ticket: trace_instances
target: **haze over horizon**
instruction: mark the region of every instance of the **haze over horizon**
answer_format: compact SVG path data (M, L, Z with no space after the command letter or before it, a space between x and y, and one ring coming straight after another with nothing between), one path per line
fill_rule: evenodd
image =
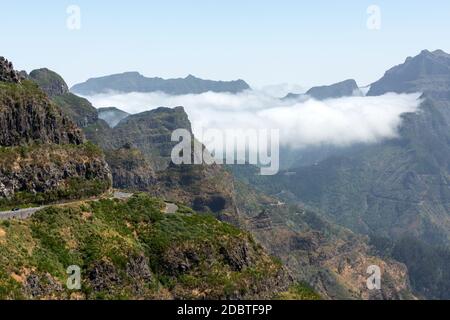
M94 77L136 70L147 77L183 78L190 74L206 79L219 80L243 79L255 88L284 83L306 87L334 83L351 77L362 87L379 79L388 68L403 62L406 57L418 54L422 49L450 51L446 36L450 21L446 12L450 12L450 3L441 0L431 6L427 3L413 3L405 1L348 1L344 3L332 3L323 0L307 4L289 0L271 3L231 1L213 4L208 1L198 1L195 7L178 0L164 2L148 1L137 2L132 6L125 3L80 0L75 2L62 1L58 4L48 1L31 3L21 0L3 4L3 11L12 13L3 17L0 24L5 45L1 54L16 63L17 68L29 71L41 67L47 67L60 73L70 86ZM380 30L371 30L367 27L368 9L374 3L381 11ZM80 8L80 30L71 30L66 26L70 14L65 11L71 4ZM26 24L18 23L15 18L19 13Z

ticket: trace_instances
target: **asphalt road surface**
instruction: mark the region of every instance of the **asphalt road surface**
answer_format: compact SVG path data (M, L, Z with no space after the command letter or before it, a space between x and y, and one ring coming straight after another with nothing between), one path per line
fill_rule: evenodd
M66 203L42 206L30 208L26 208L15 211L11 210L12 211L4 211L0 212L0 220L17 219L26 219L32 216L36 212L51 206L61 206L68 205L82 201L83 200L77 200L77 201ZM114 192L113 198L116 199L125 200L131 197L133 194L121 192ZM91 199L87 201L96 201L99 199Z

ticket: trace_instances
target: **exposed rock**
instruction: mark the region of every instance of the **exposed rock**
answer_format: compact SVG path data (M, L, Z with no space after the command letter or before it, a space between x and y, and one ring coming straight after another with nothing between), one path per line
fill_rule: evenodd
M88 280L94 291L105 291L112 292L115 287L121 284L122 281L120 276L117 271L115 266L111 263L106 261L101 261L95 263L88 272Z
M153 278L148 262L148 258L142 255L129 259L131 260L127 263L126 270L127 276L128 276L134 279L134 281L141 280L148 282L151 282Z
M191 125L187 115L182 107L178 107L173 109L167 108L161 108L129 116L118 124L112 131L111 141L100 141L99 144L107 150L110 142L114 145L114 149L120 148L128 143L139 149L151 162L153 168L158 171L166 169L171 161L171 150L177 144L171 141L171 135L174 130L183 128L191 131Z
M252 265L252 259L248 243L244 242L240 242L230 247L221 247L220 252L223 256L225 260L230 266L232 270L237 271L241 271L248 267Z
M198 266L201 260L199 256L201 255L213 261L214 249L210 244L205 243L201 248L195 248L189 245L182 246L178 247L171 247L167 252L164 257L164 268L168 274L172 276L176 276L185 273L187 273Z
M273 225L269 215L268 214L266 210L263 210L259 215L255 217L250 219L251 228L254 229L271 229Z
M3 57L0 57L0 81L6 82L19 83L20 83L21 79L21 78L20 74L16 71L14 69L12 62L9 61Z
M58 96L59 95L63 95L69 92L68 86L61 76L54 72L48 69L44 68L42 69L33 70L29 75L29 79L37 83L42 90L50 97Z
M145 158L140 150L128 144L121 148L116 150L106 150L106 159L112 171L114 187L116 188L143 191L148 191L157 188L156 183L157 182L155 173L148 160Z
M14 146L33 142L63 144L80 144L84 142L84 136L80 129L71 121L66 117L62 115L61 110L50 101L45 94L36 87L36 85L25 79L21 84L12 84L0 87L0 145L5 146Z
M70 184L75 183L75 179L81 179L76 183L87 183L97 181L101 189L99 192L107 191L111 185L111 173L101 153L96 154L91 152L90 148L50 145L44 146L35 146L10 149L2 154L4 155L0 161L0 197L12 198L19 191L26 192L30 194L47 194L61 192L71 187ZM70 195L76 197L77 190L71 190L76 194Z
M25 288L25 292L33 299L39 299L41 298L46 299L59 293L63 291L62 285L57 281L49 274L39 275L35 273L28 275L24 284Z
M424 93L429 97L440 100L450 100L450 55L441 50L437 50L433 52L425 50L416 56L407 58L405 62L388 70L382 78L376 82L372 84L368 96L374 96L381 95L389 92L404 93L411 93L420 92Z

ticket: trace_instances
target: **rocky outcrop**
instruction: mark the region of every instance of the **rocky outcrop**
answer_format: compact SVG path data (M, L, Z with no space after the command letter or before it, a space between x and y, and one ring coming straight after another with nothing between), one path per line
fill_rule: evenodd
M33 70L29 75L29 79L37 83L42 90L50 97L67 94L70 91L66 83L61 76L54 72L48 69L44 68L42 69Z
M47 96L41 91L37 87L34 83L25 80L20 84L7 83L3 85L0 82L0 146L16 146L33 142L61 144L82 144L84 141L84 136L82 132L75 124L62 114L61 110L49 100Z
M55 296L59 293L60 294L63 290L62 284L48 273L46 274L40 275L36 273L32 273L27 276L24 285L26 294L32 299L43 299Z
M259 270L272 264L271 258L266 254L262 248L250 242L248 238L234 238L225 240L222 244L214 244L207 242L200 246L194 246L189 244L178 246L174 246L165 253L162 262L164 266L165 273L173 277L179 276L201 270L212 270L214 265L219 261L223 264L223 268L233 273L244 273L250 270ZM208 293L208 299L233 299L231 300L253 299L257 297L260 299L271 299L278 293L287 291L295 282L288 271L284 267L274 265L270 268L266 269L266 273L259 278L248 283L248 289L244 291L235 290L228 292L224 295L221 291L220 287L212 289ZM190 295L185 289L177 286L174 290L174 298L179 299ZM199 284L195 291L200 292L204 295L205 285Z
M142 191L147 191L156 189L156 174L148 161L139 149L135 148L128 144L121 148L116 150L106 150L105 152L107 161L111 169L113 178L113 183L115 188Z
M21 76L17 71L15 71L12 63L3 57L0 57L0 81L3 82L19 83L20 82L22 77Z
M1 157L0 162L0 203L7 201L1 198L6 198L12 203L20 204L28 201L32 203L43 203L60 200L58 198L72 199L93 196L106 191L111 187L111 173L102 153L98 150L93 151L91 147L82 145L80 146L38 145L26 147L10 148L0 151Z

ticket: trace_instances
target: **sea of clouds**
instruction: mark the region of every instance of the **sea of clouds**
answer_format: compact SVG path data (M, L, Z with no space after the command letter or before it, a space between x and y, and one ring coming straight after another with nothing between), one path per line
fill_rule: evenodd
M183 106L191 119L194 134L200 130L215 129L223 130L236 129L280 129L280 144L296 148L300 148L323 145L342 146L348 146L357 143L374 143L382 140L396 137L402 120L402 113L416 112L421 102L418 94L398 94L390 93L379 97L358 96L318 101L310 98L303 101L284 101L269 95L262 91L247 91L236 95L224 93L214 93L210 92L197 95L172 96L161 93L116 93L102 94L86 97L96 108L113 106L132 114L150 110L161 106L168 107Z

